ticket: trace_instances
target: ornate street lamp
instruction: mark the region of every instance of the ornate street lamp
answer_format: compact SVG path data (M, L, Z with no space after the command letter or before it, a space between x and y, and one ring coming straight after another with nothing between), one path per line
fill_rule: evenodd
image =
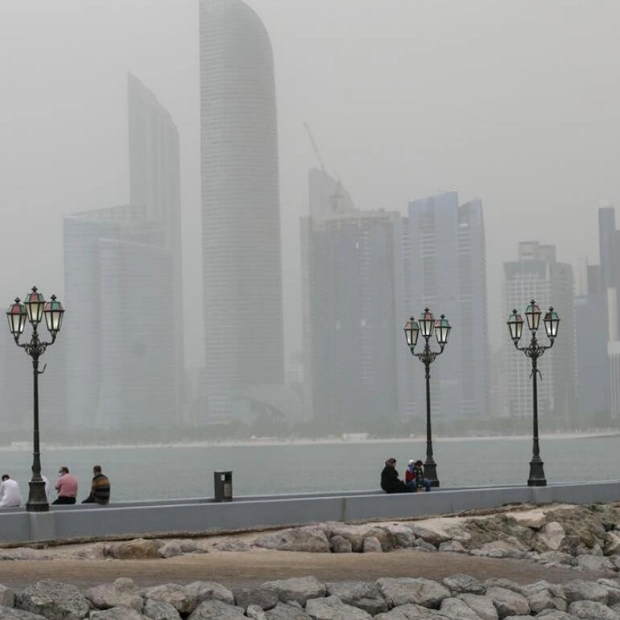
M539 442L538 421L537 376L540 372L537 367L538 359L543 355L545 351L553 346L558 330L560 320L558 315L551 306L543 319L546 334L550 342L548 346L540 345L535 335L539 326L542 313L536 302L532 300L525 313L528 328L531 334L530 343L520 348L519 341L522 335L524 322L520 314L514 309L507 323L512 341L515 347L531 359L531 372L533 397L533 450L528 481L528 486L547 486L542 460L540 456Z
M32 359L33 371L33 388L34 418L32 479L29 484L30 488L28 500L26 507L28 511L37 512L44 512L50 510L45 489L45 484L41 476L39 431L38 376L45 371L45 367L39 372L39 359L50 345L54 343L62 325L64 309L54 294L47 302L34 286L22 304L17 297L6 313L10 331L19 347L23 348ZM38 326L44 316L46 325L51 337L51 342L44 342L39 339ZM20 343L19 340L28 319L32 327L32 334L29 343Z
M426 426L427 434L426 461L424 465L425 477L431 482L431 486L436 487L441 486L437 477L436 464L433 457L431 418L430 371L430 366L443 351L447 343L451 328L450 324L443 313L440 319L435 320L433 314L426 307L418 323L412 316L404 328L407 343L412 354L420 360L425 366L426 392ZM425 340L424 349L418 353L414 351L420 332ZM440 351L432 351L429 342L434 332Z

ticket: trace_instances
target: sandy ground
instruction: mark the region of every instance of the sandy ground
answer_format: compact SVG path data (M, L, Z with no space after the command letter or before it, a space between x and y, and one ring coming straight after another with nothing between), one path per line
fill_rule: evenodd
M85 588L102 583L111 582L120 577L131 577L141 586L175 583L186 584L197 580L214 581L232 588L253 587L269 580L311 575L324 582L353 580L370 581L383 577L424 577L436 580L455 573L466 573L481 579L492 577L505 577L521 583L528 583L543 579L551 582L562 583L575 579L595 579L604 575L598 573L559 568L549 568L522 560L484 558L452 553L430 553L414 550L402 550L386 553L351 554L304 553L262 550L253 550L244 552L216 552L200 555L188 555L156 560L104 560L100 561L59 559L30 561L0 561L0 584L19 590L39 580L48 578Z

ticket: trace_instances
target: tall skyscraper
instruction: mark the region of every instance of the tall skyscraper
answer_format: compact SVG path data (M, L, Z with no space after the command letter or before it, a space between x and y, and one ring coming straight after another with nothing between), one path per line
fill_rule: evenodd
M432 368L433 379L431 383L433 410L436 415L449 418L470 417L486 417L489 413L489 378L485 238L481 200L475 199L459 207L457 192L448 192L410 202L406 246L408 250L407 283L410 306L409 312L417 318L427 305L435 315L444 314L454 326L444 354ZM418 413L425 411L424 390L415 390L414 410Z
M541 416L552 415L569 421L576 413L575 389L576 377L574 306L574 282L572 265L556 261L556 247L551 245L543 245L536 242L520 242L518 260L504 263L504 315L507 320L514 307L522 313L533 298L544 313L550 305L558 312L561 320L558 336L552 350L546 353L539 365L544 380L538 382L538 409ZM528 417L532 415L531 365L524 355L512 347L506 348L505 374L508 378L509 412L511 416ZM547 341L541 321L539 336L543 344ZM523 340L529 342L529 332L524 325Z
M284 378L283 321L277 123L273 54L269 37L259 17L242 0L200 0L202 226L207 397L209 420L227 419L239 411L240 403L254 386L282 385Z
M381 211L357 211L343 187L322 171L312 170L310 174L310 217L302 219L302 294L304 327L305 379L312 405L312 417L317 420L339 422L349 429L368 421L396 417L400 414L398 360L400 351L405 351L403 333L403 267L402 250L403 224L400 214Z
M67 398L68 422L75 429L140 427L167 428L175 426L180 418L180 394L183 365L182 303L178 132L168 113L136 78L129 76L128 101L129 123L129 151L132 203L126 206L78 213L64 218L65 275L65 302L70 329L65 329L68 394Z

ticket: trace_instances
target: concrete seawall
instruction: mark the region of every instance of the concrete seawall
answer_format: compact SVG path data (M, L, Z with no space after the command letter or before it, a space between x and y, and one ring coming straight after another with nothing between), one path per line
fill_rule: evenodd
M458 489L436 489L429 493L387 495L379 491L364 491L341 493L284 495L240 497L231 502L216 502L211 498L203 498L119 503L101 507L95 505L53 506L49 513L27 513L24 508L0 510L0 543L17 543L93 537L158 534L179 532L206 533L274 526L300 525L324 521L353 521L412 518L453 513L467 510L496 508L506 504L530 503L545 504L556 502L581 504L614 502L620 500L620 480L603 482L563 484L544 487L511 486Z

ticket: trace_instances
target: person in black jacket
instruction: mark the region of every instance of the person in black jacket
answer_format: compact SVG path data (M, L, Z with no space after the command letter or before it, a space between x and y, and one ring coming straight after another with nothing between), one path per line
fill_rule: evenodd
M395 467L397 460L394 458L390 458L385 461L385 466L381 473L381 488L387 493L402 493L411 492L411 489L406 485L404 481L400 480L398 472Z

